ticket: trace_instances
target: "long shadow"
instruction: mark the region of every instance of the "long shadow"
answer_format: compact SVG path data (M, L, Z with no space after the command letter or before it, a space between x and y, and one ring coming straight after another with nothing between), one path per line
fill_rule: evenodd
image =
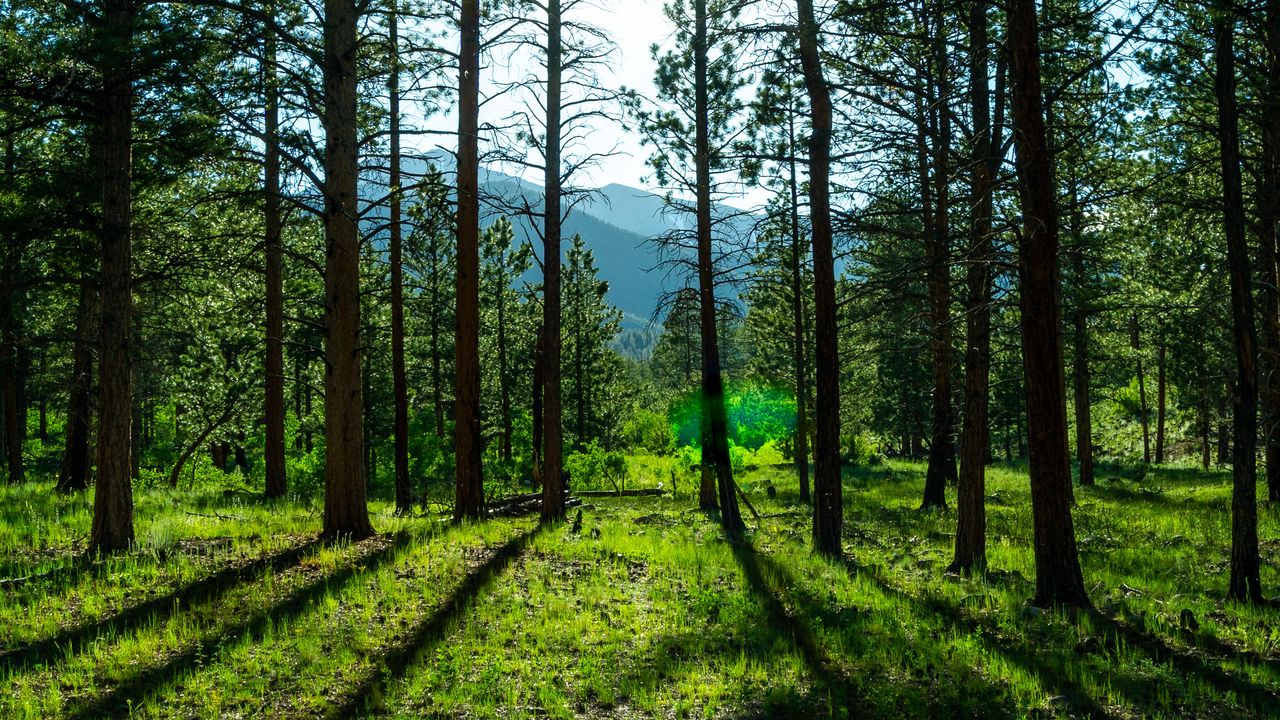
M720 631L709 636L723 639L731 635L734 641L705 652L699 646L708 640L709 634L705 625L685 626L682 630L663 634L653 638L635 653L626 664L626 679L618 683L618 687L632 687L643 684L658 686L672 683L680 674L685 665L717 655L735 656L748 652L754 661L763 661L773 649L773 643L788 637L780 634L770 622L720 626ZM770 687L763 697L746 694L741 698L742 711L731 716L738 720L773 720L777 718L812 718L835 717L824 689L814 684L804 689L791 685ZM613 705L602 709L612 711ZM740 686L746 692L750 688Z
M1194 654L1173 647L1157 636L1131 627L1093 609L1085 613L1102 632L1101 648L1115 645L1117 639L1141 650L1154 660L1172 666L1183 675L1195 675L1224 694L1233 694L1252 709L1265 715L1280 707L1280 693L1242 678ZM983 639L1009 659L1015 661L1072 699L1083 698L1093 705L1084 709L1106 715L1105 710L1088 698L1081 687L1064 676L1060 669L1046 662L1029 646L997 638L998 628L988 621L975 619L951 604L936 597L917 597L907 594L875 574L846 561L851 573L859 570L883 592L903 602L911 603L945 620L954 627L968 632L983 631ZM1148 704L1157 696L1155 681L1145 682L1131 678L1113 676L1111 686L1140 708ZM1248 655L1236 652L1234 659L1249 661Z
M1223 502L1219 500L1209 500L1192 497L1171 497L1165 492L1144 487L1134 488L1116 484L1100 484L1082 488L1077 488L1078 500L1082 498L1092 498L1125 503L1142 502L1168 507L1200 508L1217 510L1223 508Z
M1195 675L1221 692L1234 695L1251 708L1264 714L1280 712L1280 692L1275 688L1262 687L1216 664L1194 654L1174 647L1157 635L1138 629L1093 609L1086 614L1094 624L1101 628L1105 639L1114 643L1118 638L1132 647L1139 648L1155 661L1171 665L1184 675ZM1236 651L1231 658L1244 662L1252 661L1247 655ZM1269 660L1263 664L1274 669L1274 661Z
M475 601L486 588L531 542L543 528L541 524L498 547L484 563L469 574L437 611L414 627L411 632L379 658L381 670L373 673L359 685L342 701L331 708L325 717L334 718L349 718L357 716L368 704L370 699L381 694L390 681L403 676L408 669L415 664L442 640L452 621L460 617Z
M0 674L81 652L85 646L105 635L118 635L146 623L168 618L183 608L205 603L215 599L233 587L259 574L264 570L279 571L299 563L305 555L319 544L319 539L314 539L300 545L213 573L177 589L173 592L130 607L104 620L65 630L51 637L37 641L0 653Z
M868 579L883 594L908 607L918 615L939 618L955 631L980 638L984 646L997 653L1010 663L1018 666L1035 677L1042 687L1056 695L1067 699L1067 704L1075 711L1092 718L1114 718L1109 712L1079 684L1066 675L1065 669L1048 662L1031 645L1012 642L1002 637L997 626L993 622L974 619L955 606L934 597L916 597L901 590L881 578L877 571L860 566L851 559L844 559L846 570L849 576ZM1134 688L1120 688L1128 695Z
M75 718L124 717L130 713L131 708L179 678L182 673L195 667L220 649L245 636L261 636L271 625L291 620L304 612L315 600L343 587L353 579L390 561L413 539L411 534L403 532L393 536L389 544L362 557L352 558L347 566L315 580L297 589L282 601L258 611L240 622L225 628L215 637L202 638L178 654L169 657L167 661L134 674L109 691L69 710L68 716Z
M813 677L830 698L833 714L842 710L850 717L859 717L857 710L860 691L852 680L834 668L808 628L791 615L765 578L763 565L769 560L761 557L747 541L731 543L732 551L741 568L749 586L761 603L768 617L769 624L780 634L792 638L802 658ZM777 575L780 569L773 565L769 568Z

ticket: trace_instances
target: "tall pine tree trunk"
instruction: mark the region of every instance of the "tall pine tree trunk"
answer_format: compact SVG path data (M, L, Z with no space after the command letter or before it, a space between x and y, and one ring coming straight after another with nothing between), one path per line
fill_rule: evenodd
M360 336L359 247L357 193L358 148L357 143L357 10L351 0L325 0L324 41L325 212L324 221L326 243L325 296L327 338L325 345L325 428L326 480L323 531L326 538L365 537L374 532L367 513Z
M7 480L8 484L17 484L25 481L23 450L26 410L22 392L23 374L20 362L18 348L15 276L16 253L10 237L5 237L7 244L3 251L5 257L1 258L0 279L0 405L3 409L3 440Z
M104 37L102 58L103 94L100 107L103 168L103 219L102 232L99 387L98 470L89 553L100 554L127 549L134 541L131 474L132 362L131 353L132 321L131 173L132 167L132 56L134 9L133 0L104 0Z
M265 463L265 495L269 498L283 497L287 493L285 447L284 351L283 322L284 315L282 225L280 199L280 157L278 141L279 114L274 4L268 4L271 20L265 29L265 56L262 70L265 100L264 197L266 318L265 397L264 401L265 433L264 457Z
M455 520L481 517L484 509L480 399L479 334L479 197L478 174L479 49L480 0L463 0L461 4L461 31L459 65L459 123L457 169L456 340L456 380L455 451L456 455Z
M1280 290L1276 289L1280 281L1280 187L1280 0L1266 0L1264 40L1267 62L1265 91L1261 100L1261 138L1263 169L1258 194L1259 245L1263 262L1261 284L1263 296L1264 338L1263 366L1265 385L1262 395L1268 498L1273 504L1280 503Z
M694 0L695 16L694 42L695 104L695 150L698 242L697 261L699 279L703 415L709 435L703 437L703 464L709 459L716 475L722 527L731 537L745 528L738 506L729 454L727 418L718 336L712 242L711 181L709 130L707 0Z
M72 372L65 430L65 446L56 490L62 493L70 493L87 489L91 469L88 452L92 409L92 379L93 347L96 335L94 326L97 294L95 281L87 276L81 279L76 318L76 333L72 353Z
M816 371L816 431L814 489L815 493L813 533L815 550L825 555L838 556L842 553L841 539L843 515L840 458L840 398L837 309L830 199L830 154L833 122L830 91L824 76L812 0L798 0L799 46L805 84L810 99L812 127L809 143L810 167L810 211L812 230L814 274Z
M394 418L393 425L393 458L396 510L402 514L410 511L412 506L412 492L409 474L408 445L408 408L404 340L404 312L401 204L400 129L400 72L398 42L398 5L396 0L391 0L389 11L390 66L388 83L389 99L389 140L390 230L391 334Z
M1064 396L1064 373L1060 331L1058 252L1059 246L1059 222L1053 164L1048 145L1041 83L1039 33L1035 0L1009 0L1007 41L1012 79L1012 100L1020 195L1024 220L1020 256L1021 329L1028 427L1036 577L1036 604L1089 607L1078 558L1071 513L1071 481Z
M547 66L546 127L544 193L544 235L543 260L544 274L542 340L542 472L543 494L541 517L544 523L564 518L566 485L562 470L563 428L561 355L562 343L561 318L561 161L560 152L561 130L561 70L562 56L560 0L547 0Z
M1166 348L1163 338L1160 338L1157 348L1157 426L1154 460L1156 464L1164 464L1166 415L1166 396L1167 392L1166 371Z
M1256 336L1240 165L1239 130L1234 51L1235 13L1233 4L1224 0L1214 7L1215 51L1215 86L1224 209L1224 231L1226 235L1237 377L1233 395L1233 466L1232 541L1228 597L1236 601L1258 602L1262 600L1256 502L1256 460L1257 398Z
M1088 293L1085 289L1087 282L1083 228L1083 212L1080 206L1078 190L1078 176L1073 165L1070 186L1071 211L1070 218L1070 230L1073 247L1071 272L1076 294L1072 315L1073 349L1073 383L1076 438L1076 451L1079 468L1079 481L1081 485L1093 485L1095 480L1092 438L1092 423L1090 395L1091 376L1089 364L1089 343L1088 318L1090 313Z
M1152 459L1149 426L1149 408L1147 399L1145 375L1141 351L1141 330L1138 316L1134 314L1131 319L1131 346L1136 354L1136 369L1139 391L1139 408L1143 445L1143 462L1149 465Z
M795 459L799 482L799 501L806 503L810 502L809 454L808 385L806 361L806 326L804 312L803 262L807 253L801 241L799 206L799 182L796 156L798 152L795 124L795 112L790 112L788 118L790 217L791 249L793 344L797 415L795 434Z
M11 227L6 229L3 236L4 246L0 251L0 405L3 409L4 444L9 484L18 484L26 479L22 452L26 415L22 389L23 377L18 354L18 329L19 321L17 279L20 248ZM5 179L15 178L14 130L9 126L5 142Z
M957 493L957 523L955 552L950 571L967 571L985 565L985 467L989 444L990 309L994 248L991 236L995 162L992 149L998 124L993 122L988 89L990 54L988 8L987 0L976 0L970 7L970 99L974 134L971 185L972 190L969 261L966 280L966 347L964 405L960 464Z
M929 126L933 147L928 159L933 187L933 216L928 228L925 247L930 323L930 351L932 358L933 383L930 448L922 508L946 508L945 489L947 481L956 475L951 410L951 353L949 235L949 172L950 116L946 40L942 6L939 2L934 19L931 85L936 88L930 92Z

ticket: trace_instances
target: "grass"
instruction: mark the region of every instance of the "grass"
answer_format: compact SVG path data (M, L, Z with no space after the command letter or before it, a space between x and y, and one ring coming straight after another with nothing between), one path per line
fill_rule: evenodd
M846 471L845 559L825 560L809 551L807 508L798 503L794 473L774 466L745 471L739 480L762 515L741 543L726 543L713 520L694 509L695 479L677 471L676 492L657 497L589 498L580 523L539 528L532 517L453 527L434 515L398 519L383 502L370 505L381 535L355 544L318 543L319 506L299 499L270 503L216 491L142 490L137 494L139 545L135 552L94 563L82 559L91 498L58 498L44 482L0 490L0 578L26 578L0 585L0 674L11 692L0 694L0 717L214 718L219 717L519 718L1028 717L1278 717L1280 707L1280 609L1224 603L1229 533L1229 476L1183 468L1155 468L1143 475L1105 471L1098 487L1076 489L1075 519L1085 578L1098 612L1069 614L1028 606L1033 584L1027 478L1018 466L996 467L988 472L989 573L971 578L948 576L955 513L918 511L923 466L895 463ZM1262 510L1263 586L1272 592L1280 583L1280 522L1275 509ZM674 463L662 458L632 458L628 487L672 485Z

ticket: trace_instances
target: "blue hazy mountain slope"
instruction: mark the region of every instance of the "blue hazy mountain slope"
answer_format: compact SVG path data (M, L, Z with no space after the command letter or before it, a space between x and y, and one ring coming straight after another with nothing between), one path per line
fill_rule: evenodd
M661 235L677 223L662 213L664 198L640 189L611 183L577 205L566 217L563 226L564 248L573 234L580 234L593 253L601 279L609 283L608 300L624 312L624 327L635 329L647 324L665 291L676 289L682 278L658 266L658 255L649 239ZM535 209L543 202L541 186L501 173L485 170L481 172L482 195L490 200L483 205L482 225L486 225L507 206L527 203ZM453 168L453 158L445 154L435 152L426 158L405 159L403 170L407 185L425 173L429 162L447 173ZM531 240L540 254L539 221L514 213L507 212L515 227L516 238ZM366 224L385 223L386 208L373 208L367 216ZM537 283L541 278L536 265L521 282ZM366 197L380 197L384 191L372 188L364 193ZM376 237L373 242L381 246L386 239Z

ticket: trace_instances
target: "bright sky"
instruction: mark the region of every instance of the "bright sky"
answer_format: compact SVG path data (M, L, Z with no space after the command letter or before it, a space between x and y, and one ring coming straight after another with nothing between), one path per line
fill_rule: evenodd
M616 43L616 50L608 68L601 70L601 80L604 86L614 89L624 86L652 96L655 65L650 54L650 45L665 43L672 32L662 12L662 0L584 0L568 18L600 27ZM641 178L647 174L645 159L649 154L640 144L638 135L615 124L600 124L593 136L593 149L607 149L617 144L618 154L600 161L596 167L584 172L575 182L596 187L615 182L642 188ZM498 121L522 105L515 97L500 97L483 105L481 123ZM456 131L456 113L433 117L428 123L431 128L444 131ZM493 76L505 70L486 66L482 70L482 96L494 92ZM424 150L438 145L452 149L452 138L436 136L422 143ZM523 176L541 185L541 174L529 170ZM441 39L445 44L456 44L456 37ZM508 167L507 172L516 173Z
M651 58L650 47L654 44L664 44L673 31L662 11L662 0L588 0L594 7L582 7L582 19L601 28L613 39L617 47L611 77L602 78L609 87L625 86L652 97L655 64ZM636 186L642 185L641 178L648 172L645 160L649 152L641 147L637 134L616 128L622 154L607 160L590 175L591 184L599 186L612 182Z

